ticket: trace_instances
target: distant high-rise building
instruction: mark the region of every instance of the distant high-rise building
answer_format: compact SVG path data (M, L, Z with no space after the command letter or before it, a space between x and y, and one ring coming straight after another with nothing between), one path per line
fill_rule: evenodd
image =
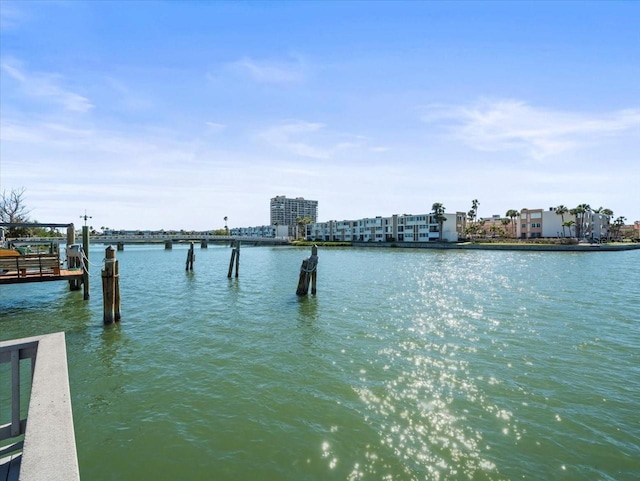
M318 201L314 200L306 200L300 197L294 199L283 196L276 196L270 200L270 221L271 225L288 225L289 236L296 237L297 221L295 219L308 217L312 223L317 222L318 206Z

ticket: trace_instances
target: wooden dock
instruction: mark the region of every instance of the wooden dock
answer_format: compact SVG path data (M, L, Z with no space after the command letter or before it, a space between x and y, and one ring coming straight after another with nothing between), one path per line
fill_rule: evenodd
M55 254L29 254L20 256L0 258L0 284L7 284L37 282L67 280L75 280L82 279L84 274L82 268L70 269L62 269L59 255Z

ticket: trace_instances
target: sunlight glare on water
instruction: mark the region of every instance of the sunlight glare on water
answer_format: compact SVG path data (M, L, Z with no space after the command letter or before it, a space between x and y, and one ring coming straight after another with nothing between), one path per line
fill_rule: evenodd
M58 284L1 287L0 339L8 339L65 330L81 477L93 480L185 479L254 480L388 480L633 479L640 470L640 426L638 422L640 382L640 251L590 254L380 249L320 249L318 296L295 297L300 262L310 253L304 248L243 247L239 279L226 279L230 250L216 245L197 252L194 272L184 272L185 247L166 251L157 246L129 246L119 253L123 318L119 325L103 327L99 272L102 249L92 246L92 296L89 302ZM0 415L6 416L3 389Z

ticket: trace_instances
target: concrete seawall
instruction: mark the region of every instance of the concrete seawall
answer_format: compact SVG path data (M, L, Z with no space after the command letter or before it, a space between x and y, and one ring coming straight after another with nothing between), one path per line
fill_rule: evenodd
M493 244L459 243L419 242L353 242L352 245L356 247L417 248L431 249L476 250L517 251L550 251L583 252L622 251L640 249L640 243L620 244L573 244L569 245L535 244Z

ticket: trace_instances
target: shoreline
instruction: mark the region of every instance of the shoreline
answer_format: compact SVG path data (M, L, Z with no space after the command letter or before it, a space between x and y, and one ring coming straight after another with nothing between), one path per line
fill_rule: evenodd
M524 251L597 252L608 252L634 250L640 249L640 243L618 244L571 244L567 245L559 244L512 244L470 243L472 242L458 243L420 242L403 243L393 242L352 242L351 247L395 248L404 249L480 250L515 251ZM319 242L317 245L321 247L331 247L330 243L326 243ZM312 242L293 245L306 246L315 244ZM340 243L340 247L344 247L344 243Z

